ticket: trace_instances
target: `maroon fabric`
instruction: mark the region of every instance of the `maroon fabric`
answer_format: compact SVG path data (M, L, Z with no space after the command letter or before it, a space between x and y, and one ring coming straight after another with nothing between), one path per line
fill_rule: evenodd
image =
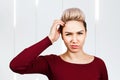
M19 54L10 62L10 66L11 70L12 70L17 73L24 74L38 73L46 75L49 79L50 80L108 80L108 76L107 71L105 64L101 58L96 57L93 59L95 60L90 63L86 64L76 64L67 62L61 59L60 56L52 54L51 55L39 56L39 54L51 45L53 45L52 44L49 38L47 37L45 38L39 42L25 49Z

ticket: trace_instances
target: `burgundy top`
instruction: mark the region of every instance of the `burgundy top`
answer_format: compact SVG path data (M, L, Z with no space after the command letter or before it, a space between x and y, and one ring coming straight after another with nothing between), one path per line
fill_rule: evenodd
M49 80L108 80L108 76L107 71L105 64L101 58L95 57L93 61L91 63L85 64L76 64L67 62L61 59L60 56L54 55L54 54L42 56L39 56L39 54L52 44L49 38L47 37L45 38L39 42L25 49L10 62L10 66L11 70L17 73L23 74L38 73L43 74L47 76Z

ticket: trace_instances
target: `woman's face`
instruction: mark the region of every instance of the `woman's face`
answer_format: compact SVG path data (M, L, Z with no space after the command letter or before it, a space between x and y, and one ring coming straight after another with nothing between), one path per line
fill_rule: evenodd
M62 31L62 37L65 44L68 50L68 51L76 53L77 52L81 51L83 47L86 35L86 32L84 27L83 22L77 21L70 21L66 22L66 23Z

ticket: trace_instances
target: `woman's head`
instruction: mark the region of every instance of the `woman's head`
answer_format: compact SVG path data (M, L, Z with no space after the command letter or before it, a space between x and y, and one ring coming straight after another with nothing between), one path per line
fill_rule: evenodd
M69 51L74 52L78 52L82 50L86 36L86 30L87 32L86 26L85 17L83 13L80 9L76 8L68 8L70 9L66 9L63 14L61 18L61 20L65 23L63 27L62 25L60 28L60 31L62 35L62 38L68 50Z
M81 12L83 11L78 8L69 8L67 9L63 12L63 13L61 17L61 20L65 23L72 20L77 21L83 22L83 24L86 32L87 30L85 19L85 16L83 12ZM61 26L60 29L61 34L64 26Z

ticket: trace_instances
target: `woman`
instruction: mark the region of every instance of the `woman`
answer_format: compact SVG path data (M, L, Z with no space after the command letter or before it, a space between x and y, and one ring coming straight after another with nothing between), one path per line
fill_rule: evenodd
M87 33L87 29L86 26L85 17L82 11L78 8L70 8L65 10L61 18L61 20L56 20L54 21L49 34L48 36L39 42L25 49L11 61L10 66L11 70L12 70L17 73L23 74L38 73L43 74L47 76L49 80L108 80L108 76L107 71L105 64L103 60L95 56L87 54L88 53L84 52L83 47ZM41 53L47 48L51 45L56 41L57 41L60 35L61 34L63 40L67 48L66 52L62 53L64 54L56 55L54 54L42 56L39 54ZM59 28L57 27L60 26Z

